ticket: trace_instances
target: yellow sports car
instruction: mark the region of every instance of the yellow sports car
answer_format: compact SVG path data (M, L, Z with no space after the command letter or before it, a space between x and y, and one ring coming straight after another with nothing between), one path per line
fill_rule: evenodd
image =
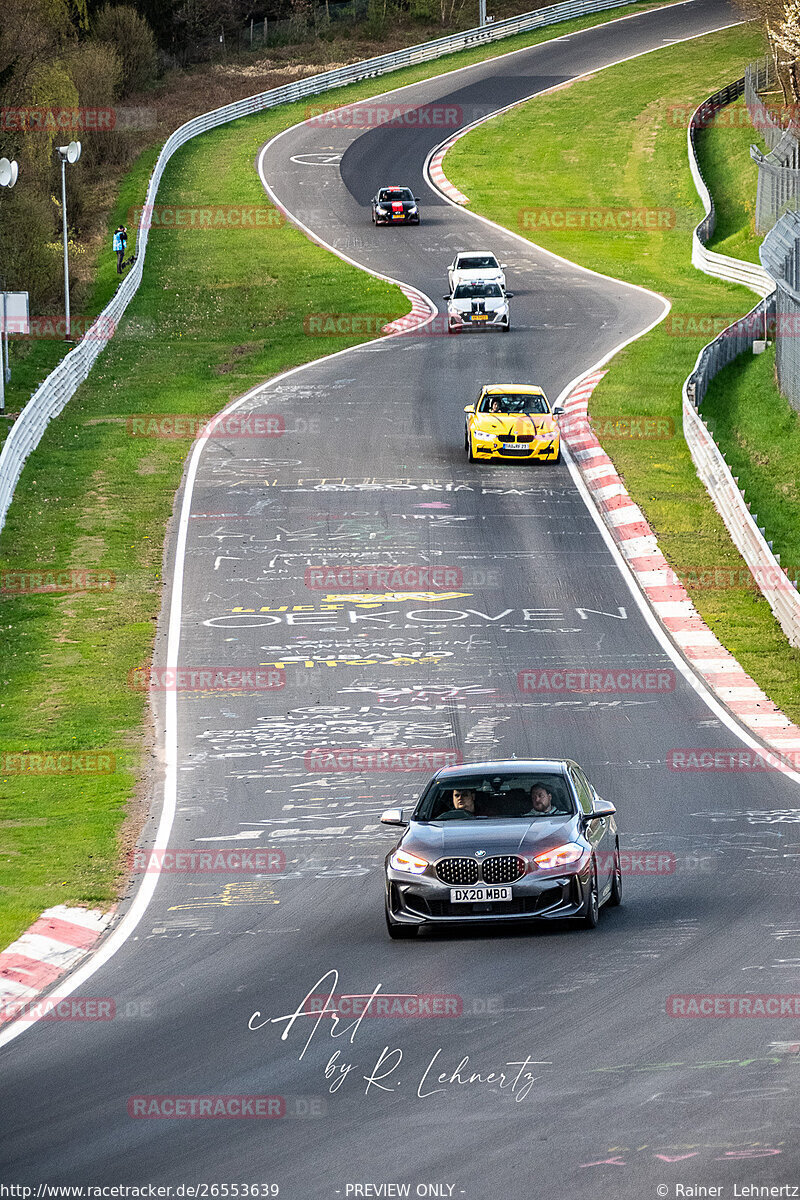
M499 384L484 386L476 402L465 407L465 449L471 462L487 459L534 459L561 462L560 433L556 417L565 411L559 407L552 409L542 389L533 385Z

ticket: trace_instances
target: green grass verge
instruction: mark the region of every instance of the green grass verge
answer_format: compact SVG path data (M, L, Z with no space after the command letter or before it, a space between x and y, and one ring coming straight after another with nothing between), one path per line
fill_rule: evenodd
M600 438L659 538L662 551L686 583L691 597L708 624L771 698L796 720L800 720L800 652L791 649L740 558L695 471L682 435L681 387L717 320L724 325L753 307L751 292L710 279L690 267L691 231L702 215L687 163L685 124L670 119L676 108L690 111L707 96L742 73L744 64L761 52L761 33L747 25L667 48L533 101L477 129L453 148L445 163L448 176L470 199L472 208L578 263L661 292L673 302L672 314L652 332L618 354L591 401L591 414L602 424L630 414L672 420L676 435L665 441ZM529 179L536 177L536 209L641 208L675 211L674 228L647 231L551 229L536 215L525 229L519 212L531 209ZM700 585L700 574L718 568L742 582L740 586L715 589Z
M714 378L703 402L702 413L720 446L732 471L745 491L747 501L793 579L800 578L800 416L778 390L775 380L775 345L760 356L742 356Z
M0 539L0 571L87 568L116 579L112 590L2 597L0 754L98 750L114 755L116 768L110 775L43 776L0 771L0 946L5 945L52 903L106 904L115 898L127 807L143 774L146 708L142 696L127 686L128 671L149 659L161 597L161 568L165 529L190 442L140 439L127 436L127 417L152 412L208 415L274 373L365 339L306 337L303 316L318 311L403 314L409 305L398 289L367 278L287 227L241 231L151 231L144 281L111 345L27 463ZM261 142L304 117L306 101L235 122L191 142L172 159L158 192L160 204L265 204L252 161ZM326 105L348 102L651 7L638 5L569 22L329 93L318 99ZM35 343L16 370L10 394L18 409L61 354L58 343ZM143 197L156 151L147 151L126 178L108 225L111 231ZM118 283L111 253L102 258L91 308L99 312Z
M762 239L755 231L755 203L757 179L757 169L748 151L751 144L761 145L761 138L750 122L744 100L740 99L724 109L703 129L698 131L696 144L699 162L715 204L716 227L708 248L717 252L758 263L758 250Z

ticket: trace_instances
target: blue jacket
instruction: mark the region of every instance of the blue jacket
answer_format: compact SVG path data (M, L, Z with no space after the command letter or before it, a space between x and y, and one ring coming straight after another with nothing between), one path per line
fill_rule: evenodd
M113 238L113 250L116 251L124 250L126 243L125 235L119 231L115 231Z

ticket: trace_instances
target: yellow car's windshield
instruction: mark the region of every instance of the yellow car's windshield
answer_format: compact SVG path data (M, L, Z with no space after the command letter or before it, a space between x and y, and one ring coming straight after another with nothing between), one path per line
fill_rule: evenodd
M483 397L479 409L480 413L500 413L512 415L523 414L537 414L542 415L550 412L546 399L543 395L538 395L510 393L506 394L492 393Z

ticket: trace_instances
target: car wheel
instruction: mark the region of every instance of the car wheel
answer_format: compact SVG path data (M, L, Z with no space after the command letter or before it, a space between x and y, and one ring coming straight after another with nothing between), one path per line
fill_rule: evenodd
M614 857L612 887L608 903L612 906L619 906L622 902L622 878L621 859L618 840L615 847Z
M472 463L477 461L477 457L474 455L472 447L471 439L468 439L466 450L467 448L468 461Z
M599 919L599 890L596 861L592 860L591 877L585 911L580 921L582 928L593 929L597 926Z
M417 931L417 927L413 925L405 925L394 922L391 918L387 908L385 912L387 932L392 940L401 940L416 937Z
M468 425L465 425L464 448L465 452L469 450L469 429Z
M558 452L554 461L556 463L562 463L562 453L560 443Z

